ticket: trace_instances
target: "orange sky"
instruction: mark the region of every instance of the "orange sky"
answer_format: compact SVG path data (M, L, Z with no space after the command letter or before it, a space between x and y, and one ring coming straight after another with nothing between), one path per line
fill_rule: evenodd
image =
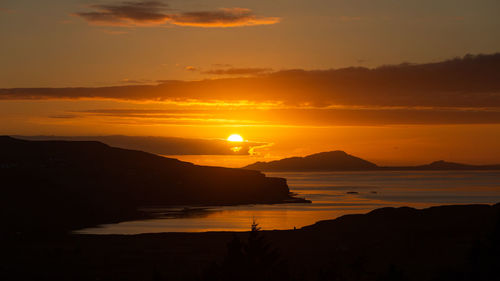
M353 125L348 119L328 124L326 119L319 123L316 119L307 117L319 109L304 112L284 111L283 120L269 113L268 105L263 105L264 109L260 109L254 105L215 105L179 104L151 102L134 102L91 100L41 100L39 101L0 101L0 126L2 134L19 135L45 135L78 136L108 135L157 136L210 139L224 139L232 133L238 133L248 140L268 144L255 150L255 154L250 156L175 156L181 159L207 165L243 166L252 162L270 160L292 156L302 156L313 153L331 150L342 150L382 165L401 164L420 164L442 159L453 161L473 163L497 163L500 158L500 124L408 124L404 122L397 124L377 124L361 120ZM212 118L208 113L217 115L220 110L221 118Z
M257 70L310 69L324 69L357 66L373 67L388 64L432 62L472 53L493 53L500 50L499 19L500 2L496 0L421 0L376 0L272 0L157 0L153 1L95 0L2 0L0 4L0 51L1 55L0 88L25 87L99 86L147 83L170 79L193 80L231 76L249 69ZM139 5L144 2L153 3L148 5Z
M0 2L0 65L0 135L98 136L115 135L177 137L199 140L224 139L233 132L240 134L254 146L250 155L175 156L196 163L238 167L255 161L270 160L331 150L342 150L382 165L422 164L436 160L444 160L479 164L500 163L500 73L499 0L390 1L261 0L166 1L9 0Z

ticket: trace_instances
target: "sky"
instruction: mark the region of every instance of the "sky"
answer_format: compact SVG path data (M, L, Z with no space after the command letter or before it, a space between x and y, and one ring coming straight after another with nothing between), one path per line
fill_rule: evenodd
M340 149L379 164L420 164L440 159L480 164L500 163L500 70L499 1L442 0L438 1L336 0L213 1L209 0L133 1L64 0L1 0L0 6L0 134L17 135L92 136L116 135L170 137L203 140L219 140L237 132L253 145L244 146L249 155L183 155L179 158L202 164L241 166L252 162Z

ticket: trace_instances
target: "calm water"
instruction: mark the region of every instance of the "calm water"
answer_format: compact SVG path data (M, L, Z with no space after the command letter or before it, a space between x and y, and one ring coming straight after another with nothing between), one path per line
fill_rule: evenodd
M317 173L267 173L267 175L287 178L291 191L312 201L312 204L251 205L203 208L149 209L160 215L158 219L125 222L81 230L77 233L106 234L130 234L162 232L238 231L248 231L254 217L263 229L290 229L312 224L320 220L332 219L345 214L364 213L377 208L389 206L410 206L420 208L435 205L447 204L492 203L500 202L500 171L421 172L411 171L409 172L339 172Z

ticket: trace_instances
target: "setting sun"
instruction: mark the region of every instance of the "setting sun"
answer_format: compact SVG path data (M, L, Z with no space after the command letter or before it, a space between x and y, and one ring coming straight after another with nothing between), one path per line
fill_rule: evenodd
M244 141L243 137L238 134L234 134L230 135L227 139L227 141L234 142L242 142Z

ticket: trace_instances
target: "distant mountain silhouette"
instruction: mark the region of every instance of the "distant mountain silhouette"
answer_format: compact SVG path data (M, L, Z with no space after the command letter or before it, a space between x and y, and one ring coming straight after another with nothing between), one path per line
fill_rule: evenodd
M296 157L286 158L279 160L267 162L258 162L242 167L245 169L263 171L354 171L399 170L500 170L500 165L471 165L442 161L437 161L429 164L416 166L379 166L373 163L348 154L342 151L332 151L314 154L303 157Z
M500 170L500 165L471 165L459 163L450 162L439 160L426 165L412 166L386 167L382 167L383 169L394 170Z
M285 178L270 178L259 172L239 169L200 166L139 151L129 150L111 147L102 143L89 141L27 141L0 135L0 218L8 229L47 229L53 228L73 229L85 226L133 218L139 216L136 210L140 206L198 204L209 205L260 203L278 203L299 200L291 196Z
M362 159L348 154L342 151L333 151L329 152L325 152L314 154L304 157L294 157L268 162L257 162L243 168L245 169L267 171L313 171L356 170L372 170L377 169L377 165Z

